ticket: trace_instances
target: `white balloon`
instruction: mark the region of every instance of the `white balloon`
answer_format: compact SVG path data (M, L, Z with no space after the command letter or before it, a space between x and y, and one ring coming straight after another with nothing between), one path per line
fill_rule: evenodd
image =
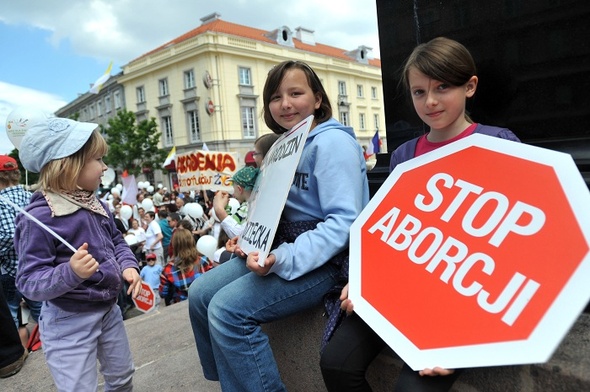
M236 199L234 198L230 198L228 202L229 207L230 205L231 210L230 214L232 215L236 213L240 206L240 202Z
M133 214L133 212L132 207L131 207L128 205L124 205L121 207L120 214L121 218L122 218L126 220L130 219Z
M120 195L120 192L118 188L114 187L111 190L111 194L114 195Z
M208 258L212 260L217 249L217 240L213 236L209 235L201 236L197 242L197 250Z
M154 187L151 185L147 187L147 192L152 193L154 192Z
M116 185L116 187L120 192L123 188L123 185L119 183L119 184Z
M152 209L154 206L153 201L149 198L145 198L141 203L142 206L146 212L148 211L152 211Z
M126 235L124 238L127 244L131 246L137 244L138 241L137 240L136 236L132 234L128 234L130 235Z
M184 212L190 216L191 218L198 219L202 217L204 212L202 207L200 204L196 203L189 203L184 206Z
M110 185L115 179L115 172L112 168L108 168L104 173L101 181L102 185L106 187Z
M163 188L163 184L161 183L160 182L157 186L159 190L160 189Z
M53 116L47 114L40 110L28 107L18 107L8 114L6 121L6 132L8 137L15 147L18 149L23 138L27 130L32 126L44 120Z

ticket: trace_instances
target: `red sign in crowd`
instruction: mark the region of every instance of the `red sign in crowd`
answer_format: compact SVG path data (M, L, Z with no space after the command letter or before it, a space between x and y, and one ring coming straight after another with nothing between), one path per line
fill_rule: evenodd
M156 307L155 299L155 295L153 289L144 281L142 281L141 291L137 298L133 298L133 301L137 309L145 313L149 312Z

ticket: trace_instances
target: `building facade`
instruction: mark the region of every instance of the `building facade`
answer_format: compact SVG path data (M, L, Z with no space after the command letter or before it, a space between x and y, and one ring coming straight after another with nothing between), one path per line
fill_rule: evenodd
M385 147L385 124L380 60L371 57L371 48L364 46L347 50L316 43L313 31L302 27L293 30L281 25L271 32L228 22L221 19L219 14L215 13L202 18L200 26L145 54L124 65L122 75L117 76L117 84L124 88L123 99L126 109L135 112L138 121L155 118L162 134L161 147L169 150L175 147L178 154L199 149L206 145L209 150L237 152L240 162L244 163L247 152L253 149L254 140L262 134L272 132L265 125L261 115L263 107L262 92L268 71L275 65L284 60L300 60L310 65L321 79L330 99L335 117L341 122L354 128L360 145L368 145L378 129ZM82 114L99 104L85 101L76 106L80 113L80 120L89 121L94 119ZM169 179L156 175L155 180L170 184ZM93 98L100 100L100 95Z

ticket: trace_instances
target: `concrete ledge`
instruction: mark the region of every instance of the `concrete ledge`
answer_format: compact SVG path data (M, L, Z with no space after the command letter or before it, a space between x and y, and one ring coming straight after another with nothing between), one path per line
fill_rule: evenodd
M517 391L570 392L590 391L590 324L590 315L584 313L579 318L551 359L548 363L522 366L506 366L465 370L453 387L453 392L500 392ZM319 367L319 348L325 320L322 316L323 308L319 307L280 321L262 327L268 335L284 381L289 391L325 391ZM368 378L375 392L391 391L403 362L391 350L387 350L375 360L368 371Z
M157 310L153 314L142 315L126 320L125 324L136 366L134 385L137 391L177 392L183 390L210 392L220 392L219 383L207 381L203 377L188 317L187 301ZM546 364L472 369L465 371L453 388L453 392L509 392L516 391L571 392L590 391L590 316L585 312L579 318L550 361ZM319 348L325 321L322 307L318 307L283 320L262 326L268 335L284 381L289 391L297 392L325 391L319 365ZM56 391L42 352L38 351L31 354L20 373L7 379L0 379L0 392L38 391L51 392ZM368 371L368 377L375 392L390 391L401 366L401 360L391 352L386 352L375 360Z

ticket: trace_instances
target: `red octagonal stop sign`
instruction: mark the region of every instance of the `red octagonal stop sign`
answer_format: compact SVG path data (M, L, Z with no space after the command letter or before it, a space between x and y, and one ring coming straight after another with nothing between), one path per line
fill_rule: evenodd
M140 294L135 298L132 299L137 309L145 313L149 312L156 307L155 296L154 292L150 285L144 281L142 281Z
M359 314L414 370L437 366L452 368L546 362L590 299L589 222L590 194L571 157L566 154L482 135L472 136L399 165L388 178L351 228L350 296Z

